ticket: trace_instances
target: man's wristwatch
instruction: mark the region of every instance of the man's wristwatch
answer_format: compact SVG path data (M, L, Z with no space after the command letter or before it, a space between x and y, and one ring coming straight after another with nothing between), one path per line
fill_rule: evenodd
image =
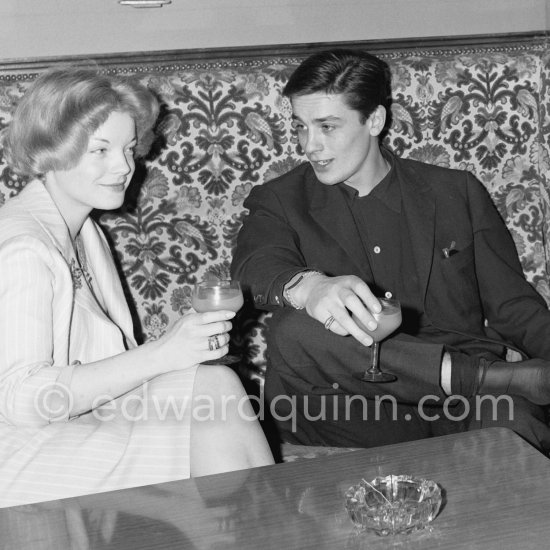
M295 309L299 310L304 309L304 306L301 306L295 302L290 292L296 287L304 280L309 277L316 274L322 275L322 273L318 271L313 270L309 270L301 273L297 279L289 286L284 288L283 295L284 299L289 305Z

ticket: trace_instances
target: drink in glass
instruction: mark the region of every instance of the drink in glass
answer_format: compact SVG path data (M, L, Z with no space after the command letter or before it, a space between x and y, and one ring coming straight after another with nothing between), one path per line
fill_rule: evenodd
M233 280L226 280L210 279L195 283L192 294L192 305L195 310L200 313L209 311L228 310L236 312L242 307L244 302L243 295L239 281ZM232 364L238 362L240 358L234 355L228 355L215 360L205 361L204 364Z
M388 299L379 299L383 309L380 313L372 313L373 316L377 322L377 327L374 331L370 330L355 316L353 316L354 322L364 331L373 337L374 342L378 342L384 339L396 330L402 324L402 314L399 304L390 304ZM393 302L397 302L397 300L393 300Z
M360 380L368 382L391 382L398 378L394 375L386 372L382 372L379 366L379 342L395 331L402 324L402 316L400 302L396 299L378 298L382 308L381 312L372 314L377 322L377 328L373 331L370 330L353 315L353 319L359 327L373 337L372 354L371 367L364 373L360 373Z
M243 296L239 281L231 280L207 280L195 284L192 296L192 306L198 312L202 312L222 310L230 310L236 312L243 306Z

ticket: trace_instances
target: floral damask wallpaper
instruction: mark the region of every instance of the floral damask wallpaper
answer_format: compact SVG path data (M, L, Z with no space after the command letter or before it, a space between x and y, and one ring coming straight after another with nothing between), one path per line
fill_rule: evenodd
M184 58L178 61L109 65L104 70L136 76L160 97L163 107L157 130L158 139L144 166L138 170L123 210L99 215L115 247L143 339L158 338L177 317L189 308L192 285L208 271L220 275L228 273L232 250L244 216L243 202L252 187L276 177L303 161L290 125L290 105L279 93L301 57L251 57L186 63ZM385 141L398 155L473 172L488 189L514 238L526 276L550 304L548 261L550 254L550 200L549 196L550 150L550 55L545 42L531 45L471 48L390 50L377 53L389 62L393 76L392 126ZM0 70L0 131L10 123L11 111L34 76L25 71ZM237 351L262 364L262 340L256 329L258 313L241 314L241 326L233 338ZM8 170L0 153L0 204L19 191L25 183Z

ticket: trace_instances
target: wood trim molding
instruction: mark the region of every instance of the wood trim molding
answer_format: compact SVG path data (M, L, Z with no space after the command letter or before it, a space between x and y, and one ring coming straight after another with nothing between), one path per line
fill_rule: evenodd
M132 68L139 67L139 72L146 72L169 66L173 69L197 67L204 69L240 65L261 65L265 63L272 63L278 58L293 58L300 59L316 51L334 47L346 47L356 49L365 49L383 58L397 58L404 55L410 55L411 50L416 50L419 55L451 55L457 51L473 54L483 51L521 51L533 48L543 50L548 49L550 40L548 31L535 31L526 33L517 33L400 39L344 42L323 42L317 43L220 48L196 49L106 54L0 60L0 79L15 79L29 73L39 72L53 65L93 63L105 68L116 68L118 72L124 72L124 68L132 72Z

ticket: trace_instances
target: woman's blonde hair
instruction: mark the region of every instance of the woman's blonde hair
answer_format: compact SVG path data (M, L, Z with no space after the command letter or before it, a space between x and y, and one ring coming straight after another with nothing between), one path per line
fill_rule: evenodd
M20 101L3 138L4 155L13 171L25 177L39 177L52 170L65 170L74 167L84 153L90 137L107 119L112 112L127 112L135 122L137 139L136 156L146 156L152 141L152 130L159 112L159 106L156 97L145 87L136 81L129 78L101 75L97 69L74 67L58 67L49 70L38 77L31 85Z

